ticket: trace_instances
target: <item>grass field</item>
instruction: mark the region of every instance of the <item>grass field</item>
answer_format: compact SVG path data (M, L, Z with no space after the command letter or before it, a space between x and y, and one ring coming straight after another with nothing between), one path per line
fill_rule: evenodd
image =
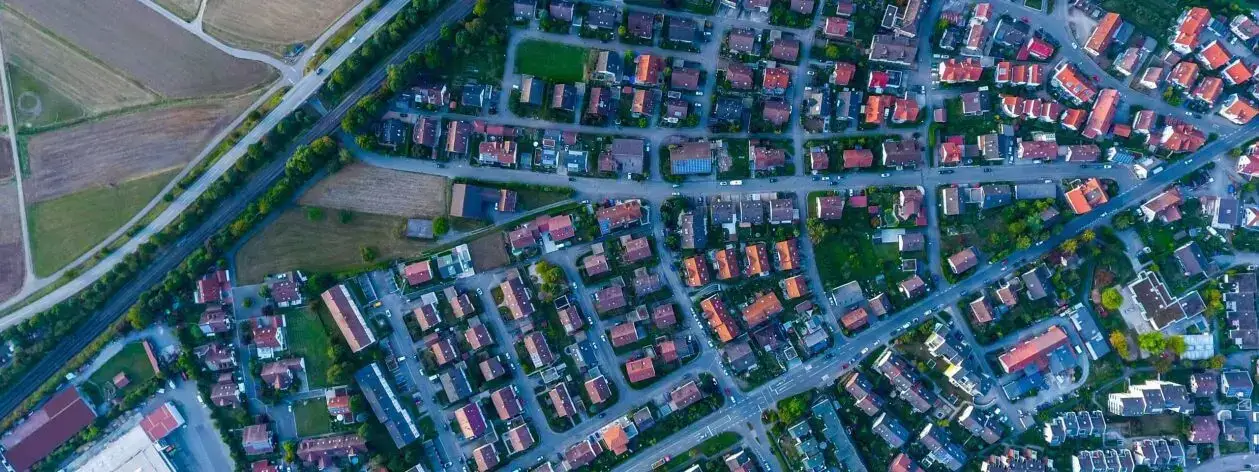
M434 175L386 169L359 163L349 166L322 180L300 197L300 203L304 205L347 210L356 212L407 217L433 218L447 214L448 178Z
M324 400L320 398L294 404L292 406L297 435L302 438L326 434L332 431L331 419Z
M32 127L41 127L82 118L85 114L84 110L72 100L43 83L13 64L5 64L13 91L14 123L18 131Z
M290 352L305 359L308 383L308 388L314 389L327 387L332 385L327 376L328 369L332 364L331 359L328 355L328 349L332 343L328 332L321 323L317 315L305 308L284 311L288 338L301 341L290 345Z
M295 269L320 272L349 270L366 266L360 254L360 247L373 247L378 255L377 260L414 256L432 246L431 243L409 240L401 236L401 230L405 222L404 218L356 213L348 223L339 223L337 210L324 210L325 216L316 222L308 218L303 207L288 210L244 244L237 255L237 266L242 283L260 283L266 274Z
M195 18L202 0L155 0L155 3L176 15L185 21L191 21Z
M552 81L568 83L584 81L586 76L586 67L589 54L589 50L585 48L537 40L529 40L518 44L515 65L516 73L531 75Z
M1166 31L1176 20L1183 10L1177 0L1152 0L1137 2L1126 0L1104 0L1100 3L1103 9L1120 14L1124 20L1132 23L1143 33L1152 35L1161 42L1165 42L1167 37Z
M342 15L356 4L357 0L276 1L235 0L208 0L204 21L207 31L229 44L244 48L269 52L282 55L295 43L310 43Z
M120 372L125 373L130 381L130 386L139 385L156 376L141 342L128 343L116 354L108 360L95 372L88 378L89 382L99 389L104 389L106 385L111 384L114 377ZM125 388L117 393L127 390Z
M4 42L7 60L28 74L34 79L45 84L83 108L86 113L93 115L117 109L151 103L159 97L145 89L135 81L113 70L23 17L10 10L0 10L0 37Z
M176 170L129 181L114 186L89 189L54 199L31 204L28 209L34 270L37 275L46 276L61 268L118 229L154 197L175 176Z

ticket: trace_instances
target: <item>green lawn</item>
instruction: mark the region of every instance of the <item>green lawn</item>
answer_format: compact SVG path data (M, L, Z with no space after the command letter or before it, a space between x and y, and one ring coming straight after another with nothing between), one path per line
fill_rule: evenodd
M585 48L537 40L529 40L518 44L515 66L517 73L530 75L551 81L569 83L585 81L586 72L586 64L589 54L589 50Z
M267 225L244 244L237 255L239 278L242 283L260 283L265 275L286 270L300 269L318 272L337 272L366 267L373 264L362 259L361 247L372 247L377 253L376 262L403 257L414 257L433 246L432 242L406 239L401 232L406 220L400 217L355 213L348 223L340 223L334 210L324 209L325 218L311 221L304 208L291 208Z
M332 432L332 423L324 399L314 399L294 404L292 408L295 422L297 435L302 438L321 435Z
M117 230L156 196L178 171L174 170L125 182L112 187L103 187L86 190L47 201L35 203L29 206L28 213L35 273L39 276L47 276L66 265Z
M69 98L58 92L14 65L7 64L9 78L12 89L14 116L14 122L18 131L31 127L42 127L78 119L86 115L82 107ZM24 109L38 109L38 114L34 115L20 111Z
M285 314L287 339L292 340L289 344L290 351L295 355L303 357L306 364L306 371L310 389L324 388L335 385L327 377L328 368L333 364L332 360L328 355L328 350L331 345L331 339L326 328L322 325L318 316L306 308L286 310Z
M108 385L112 384L113 378L120 372L125 373L130 381L129 388L145 383L156 375L148 358L142 343L138 341L127 344L116 354L108 360L96 371L88 379L98 390L102 390Z

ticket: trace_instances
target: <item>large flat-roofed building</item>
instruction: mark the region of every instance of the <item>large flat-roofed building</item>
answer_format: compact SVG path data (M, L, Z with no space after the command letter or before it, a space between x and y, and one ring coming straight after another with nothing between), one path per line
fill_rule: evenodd
M354 376L377 419L383 424L397 447L401 448L415 441L420 435L419 431L408 410L404 408L394 391L385 378L377 362L372 364L357 371Z
M322 298L330 313L346 341L353 352L357 352L376 342L375 335L367 325L365 318L358 305L345 285L340 284L322 293Z
M1061 327L1051 326L1048 330L1034 337L1024 341L1010 348L998 358L998 362L1006 373L1018 372L1034 364L1041 364L1046 363L1050 354L1055 350L1070 343L1067 334Z
M41 407L26 417L24 421L9 431L4 437L0 438L0 444L4 449L3 455L13 470L26 471L76 434L90 425L97 415L75 388L69 388L56 394Z

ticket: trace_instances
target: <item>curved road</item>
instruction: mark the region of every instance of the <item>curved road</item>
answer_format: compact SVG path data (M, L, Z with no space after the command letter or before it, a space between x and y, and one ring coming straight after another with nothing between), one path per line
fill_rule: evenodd
M10 389L0 394L0 413L7 414L88 344L122 316L143 291L158 283L190 254L220 229L227 225L254 200L265 193L283 174L286 160L278 159L256 172L244 187L224 202L192 232L162 250L152 264L135 276L69 338L62 343L63 348L47 356ZM306 144L335 131L339 126L341 118L356 101L372 92L384 81L386 65L401 62L412 52L437 38L443 25L462 19L470 13L474 2L456 2L429 20L429 24L348 93L340 104L326 115L309 131L297 140L297 144ZM113 263L102 262L83 276L95 275L90 281L68 284L53 293L65 296L76 293L106 272L122 258L118 255L132 252L154 232L164 227L183 210L171 212L180 202L185 208L189 202L182 196L144 231L112 256ZM305 102L306 98L295 99L299 90L308 97L322 85L323 76L308 76L290 91L283 104L264 119L266 131L257 132L264 127L263 122L231 152L237 157L243 152L248 138L255 140L293 109ZM199 194L226 170L226 156L198 181L197 192L190 188L184 195ZM361 41L345 45L329 58L326 67L338 66ZM397 10L390 11L387 6L359 31L373 31ZM27 307L0 322L0 327L11 326L17 317L28 317L42 309ZM394 2L399 8L407 2ZM218 174L210 178L217 168Z

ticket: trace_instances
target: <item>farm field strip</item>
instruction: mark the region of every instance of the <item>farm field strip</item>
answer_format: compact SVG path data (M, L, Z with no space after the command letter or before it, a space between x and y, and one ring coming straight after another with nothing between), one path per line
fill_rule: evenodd
M34 79L47 85L82 107L88 114L93 115L121 108L141 105L155 101L158 97L135 82L83 53L9 9L0 9L0 39L4 40L6 60L24 71ZM15 106L28 106L22 103L27 100L15 96Z
M355 0L324 0L301 2L241 0L208 0L203 24L207 33L232 46L271 53L277 56L283 55L295 44L304 44L308 46L334 22L359 2Z
M431 218L446 215L448 211L447 196L448 179L440 176L387 169L355 163L322 180L301 197L300 204L305 205L347 210L371 214Z
M4 300L16 294L22 287L25 277L25 252L23 242L24 233L22 229L20 217L20 204L16 180L8 179L0 183L0 300Z
M255 95L246 95L221 103L168 107L129 114L97 122L83 124L35 135L26 146L29 176L24 182L24 190L30 202L40 202L95 187L113 185L132 179L184 166L195 157L202 147L253 102Z
M277 72L266 64L232 57L162 17L159 13L133 0L95 0L88 2L76 0L12 0L8 5L60 37L106 64L133 77L148 88L169 98L179 98L231 94L250 89L277 77Z

